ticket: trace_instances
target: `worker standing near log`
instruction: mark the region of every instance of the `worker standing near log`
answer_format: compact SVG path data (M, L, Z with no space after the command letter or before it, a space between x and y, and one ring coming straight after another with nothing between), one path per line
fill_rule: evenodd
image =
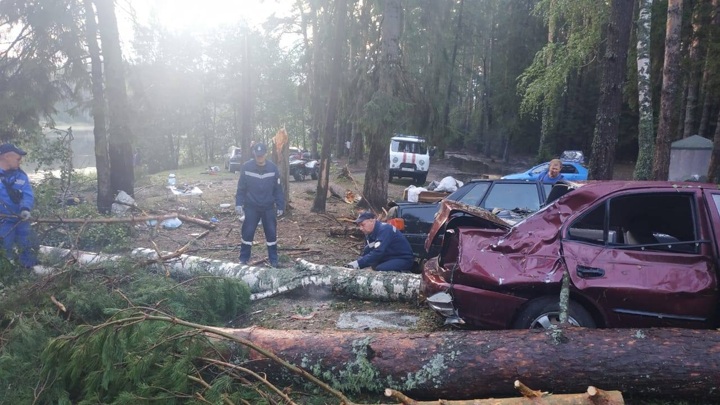
M389 224L381 222L377 220L375 214L369 211L366 211L359 214L355 222L366 237L366 245L361 256L358 260L346 264L347 267L356 269L370 267L378 271L392 271L407 272L411 271L414 260L410 244L402 233L393 226Z
M22 267L30 268L37 264L36 247L35 239L30 226L31 211L34 206L34 197L33 190L27 175L20 167L20 163L26 152L12 144L7 143L0 145L0 180L2 184L0 188L0 213L2 217L0 224L0 236L5 257L11 260L17 260ZM20 254L16 254L14 249L16 245Z
M252 245L257 226L262 221L268 252L268 259L272 267L278 267L277 238L277 218L283 214L285 205L284 194L282 189L279 170L276 165L266 159L267 147L262 143L257 143L252 146L253 159L244 163L241 170L236 193L236 212L244 218L241 230L241 247L239 259L240 264L247 264L251 256Z

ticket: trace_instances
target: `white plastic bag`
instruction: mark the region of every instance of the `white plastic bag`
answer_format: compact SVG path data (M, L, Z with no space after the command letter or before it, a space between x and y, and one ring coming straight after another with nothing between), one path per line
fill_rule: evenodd
M182 223L178 218L171 218L165 220L161 222L161 226L166 229L174 229L179 227Z
M463 186L464 183L455 179L451 176L447 176L441 180L437 186L434 191L439 192L455 192L458 188Z
M120 191L115 198L116 202L112 203L111 208L111 212L116 216L121 216L125 215L130 208L135 205L135 200L129 195L125 191Z
M422 187L416 187L412 185L406 189L407 195L407 201L412 202L418 202L419 198L419 194L424 191L427 191L427 189Z

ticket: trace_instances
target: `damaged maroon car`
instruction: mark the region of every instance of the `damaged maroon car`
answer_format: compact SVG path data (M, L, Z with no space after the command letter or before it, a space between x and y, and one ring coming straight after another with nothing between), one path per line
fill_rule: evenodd
M447 323L492 329L548 327L557 322L559 315L559 296L563 274L567 271L570 281L569 323L586 327L657 327L718 328L718 309L720 293L718 289L720 218L720 190L714 184L659 182L610 181L589 183L571 191L511 228L482 210L468 208L456 203L445 203L428 237L429 242L442 231L442 247L439 257L427 261L423 270L421 290L430 307L445 317Z

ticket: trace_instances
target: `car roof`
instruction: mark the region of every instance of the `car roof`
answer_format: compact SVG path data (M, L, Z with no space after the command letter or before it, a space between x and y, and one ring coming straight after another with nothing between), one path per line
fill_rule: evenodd
M396 140L420 142L425 142L426 140L422 137L414 135L395 134L391 139Z

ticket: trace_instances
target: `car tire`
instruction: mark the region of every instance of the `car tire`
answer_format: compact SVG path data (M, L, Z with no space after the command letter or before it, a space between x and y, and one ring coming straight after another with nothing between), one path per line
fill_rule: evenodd
M427 179L427 173L424 174L416 177L416 181L418 185L424 185Z
M294 180L297 181L301 181L303 180L303 176L298 173L294 173L293 176Z
M559 296L546 296L528 302L512 325L512 329L547 329L551 325L559 323ZM595 322L591 314L577 302L571 300L569 303L569 311L568 322L573 325L589 328L596 328Z
M313 170L311 174L311 179L313 180L317 180L319 176L319 174L318 170Z

